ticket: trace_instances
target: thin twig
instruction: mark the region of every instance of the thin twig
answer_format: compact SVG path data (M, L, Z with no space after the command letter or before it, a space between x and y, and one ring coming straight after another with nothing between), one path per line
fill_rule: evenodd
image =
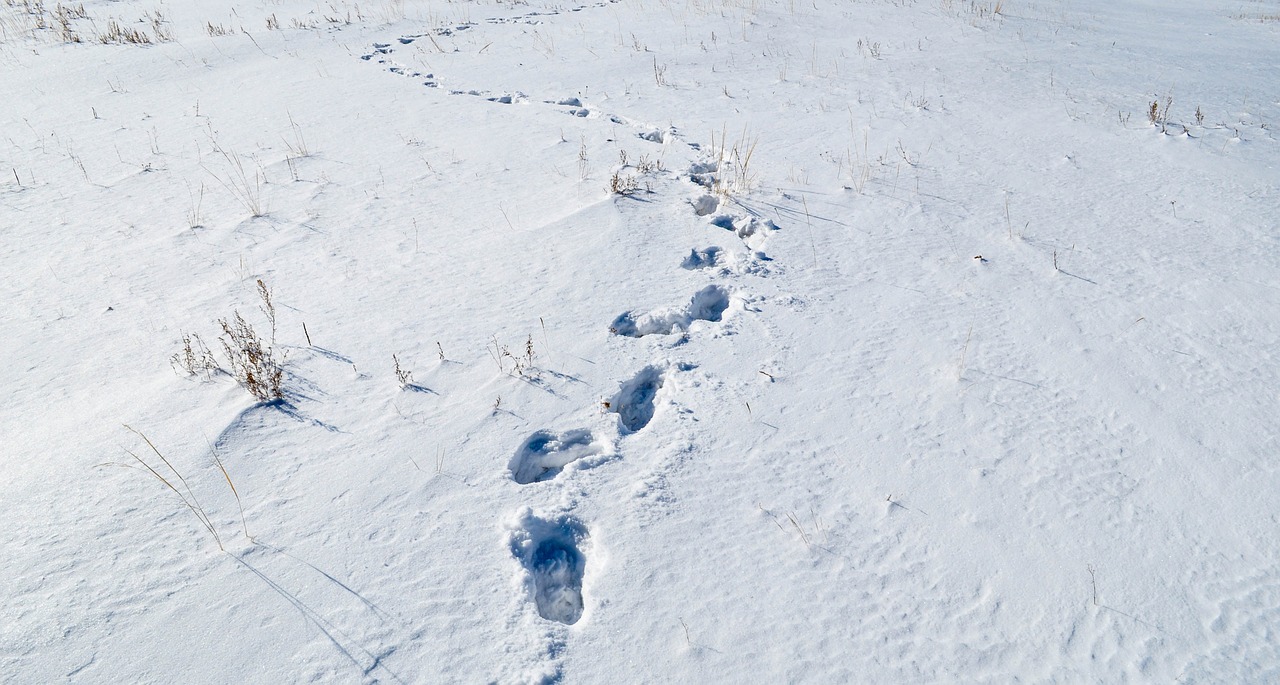
M811 248L813 252L813 256L815 265L815 269L819 269L818 259L816 251L816 243L814 237L813 228L809 211L807 207L807 199L803 194L801 197L809 230L811 241Z
M970 341L973 327L972 324L969 328L965 343L963 348L957 375L958 379L963 376L965 365L965 360L967 355L967 351Z
M1091 564L1087 566L1087 570L1091 576L1093 605L1097 606L1099 605L1097 592L1096 577L1096 569Z

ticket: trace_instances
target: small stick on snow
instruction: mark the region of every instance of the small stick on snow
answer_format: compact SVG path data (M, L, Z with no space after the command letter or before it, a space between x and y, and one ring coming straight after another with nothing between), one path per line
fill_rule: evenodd
M965 367L965 361L967 354L967 349L970 342L972 331L972 324L969 328L965 343L962 352L957 375L958 379L962 378Z
M904 505L897 501L892 500L892 493L885 500L892 506L896 506L910 512L916 513L927 516L929 515L926 512L908 507Z
M1097 593L1096 580L1096 569L1091 564L1087 566L1087 570L1091 576L1093 605L1097 606L1099 605Z
M1010 215L1009 206L1009 198L1006 191L1005 198L1005 211L1008 234L1009 239L1012 240L1013 239L1012 232Z
M552 360L550 350L551 344L550 346L549 338L545 324L545 323L542 317L539 317L540 324L544 335L544 341L546 345L547 351L548 361L551 362Z
M813 229L809 211L807 207L807 201L806 197L802 195L801 197L806 217L806 221L808 225L811 241L811 247L815 265L815 269L819 268L816 250L816 243L814 239Z

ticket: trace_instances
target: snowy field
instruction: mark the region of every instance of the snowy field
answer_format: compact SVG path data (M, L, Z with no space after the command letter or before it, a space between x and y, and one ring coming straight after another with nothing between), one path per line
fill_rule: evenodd
M621 683L1280 683L1280 116L1280 0L277 0L88 0L79 5L0 0L0 437L0 681L16 683Z

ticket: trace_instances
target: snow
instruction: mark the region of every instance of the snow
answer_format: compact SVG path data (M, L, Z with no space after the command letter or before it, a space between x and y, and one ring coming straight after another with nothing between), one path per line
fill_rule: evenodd
M1280 429L1280 213L1277 190L1280 38L1276 2L1001 1L684 0L311 2L90 0L78 9L0 4L0 333L1 515L0 673L13 682L1273 682L1280 679ZM218 321L240 314L266 339L272 330L257 282L271 291L285 397L262 404L225 372L189 374L170 360L196 332L225 369ZM100 43L112 20L154 38L150 45Z

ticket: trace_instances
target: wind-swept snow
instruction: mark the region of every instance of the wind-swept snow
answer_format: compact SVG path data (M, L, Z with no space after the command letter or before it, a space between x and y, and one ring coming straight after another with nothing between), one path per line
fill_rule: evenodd
M387 3L92 0L79 4L0 3L0 427L8 457L0 462L1 673L11 682L569 682L1280 682L1280 428L1279 24L1273 2L690 0L407 0ZM280 364L282 398L256 404L249 377Z

